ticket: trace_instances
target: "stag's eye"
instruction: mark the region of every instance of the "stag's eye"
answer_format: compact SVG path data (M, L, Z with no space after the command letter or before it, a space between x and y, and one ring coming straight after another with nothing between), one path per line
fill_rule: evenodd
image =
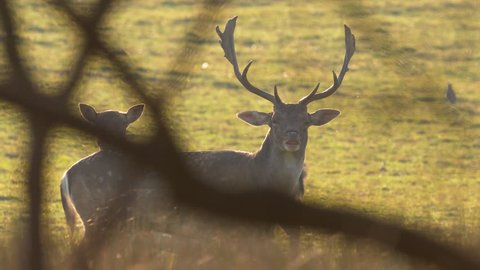
M271 124L274 126L278 126L279 124L280 123L276 120L272 120Z

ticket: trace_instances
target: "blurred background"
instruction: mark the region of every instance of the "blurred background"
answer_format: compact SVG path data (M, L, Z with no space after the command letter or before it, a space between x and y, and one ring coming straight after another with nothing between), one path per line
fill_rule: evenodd
M183 150L235 149L252 152L260 147L268 127L251 127L235 118L235 114L245 110L272 111L272 104L244 90L223 55L215 30L217 24L222 29L229 18L239 15L235 34L238 59L240 67L255 59L248 77L254 85L271 92L276 83L283 101L296 102L311 91L319 81L323 90L332 83L331 70L340 71L345 51L343 24L348 25L356 37L357 50L350 63L350 69L339 91L330 98L313 103L308 109L334 108L343 113L328 125L310 129L307 157L306 203L351 209L422 232L444 242L475 250L480 246L480 177L478 157L480 153L480 93L476 90L480 84L480 2L473 0L376 1L372 0L316 1L231 1L219 6L192 0L139 0L135 1L118 1L101 22L99 31L118 56L130 64L136 75L147 87L149 96L167 98L166 118ZM159 248L156 256L127 265L131 269L165 269L194 267L209 269L283 269L406 269L427 267L395 253L394 248L380 247L367 240L353 240L340 235L302 230L301 257L293 260L286 254L285 233L276 228L274 239L247 239L235 245L229 242L229 229L225 228L227 235L210 246L211 251L192 258L172 248ZM61 12L45 1L18 0L9 2L14 11L20 55L42 92L52 94L68 80L72 65L84 42L77 27ZM12 104L0 100L0 260L13 269L22 253L22 233L28 218L26 188L26 166L30 149L29 127L24 112ZM49 131L47 153L44 159L42 219L48 267L62 269L71 247L59 193L60 177L73 163L98 150L94 138L65 126ZM91 55L69 106L75 114L79 102L91 104L99 111L110 109L125 111L131 106L142 101L120 78L109 62L97 55ZM143 117L128 129L133 140L147 140L156 130L148 106ZM12 71L7 62L4 31L0 34L0 79L6 79ZM95 8L96 1L69 0L70 5L80 14L88 14ZM448 101L446 94L448 82L452 84L457 99ZM196 245L186 243L182 248L187 249ZM190 35L200 36L200 43Z

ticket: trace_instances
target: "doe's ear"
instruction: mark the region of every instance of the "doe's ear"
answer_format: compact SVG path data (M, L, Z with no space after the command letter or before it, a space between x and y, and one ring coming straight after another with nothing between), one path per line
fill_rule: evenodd
M129 124L139 119L139 118L142 114L144 109L145 104L139 104L135 105L130 108L129 109L126 114L128 124Z
M329 122L335 118L340 114L340 111L332 109L322 109L310 114L311 124L311 125L320 126L325 124Z
M242 120L248 123L249 124L256 126L266 125L270 122L272 114L270 113L266 113L254 111L245 111L237 114L237 117Z
M89 122L94 123L96 123L95 122L97 118L97 113L95 109L91 106L86 104L80 103L79 105L79 109L83 118Z

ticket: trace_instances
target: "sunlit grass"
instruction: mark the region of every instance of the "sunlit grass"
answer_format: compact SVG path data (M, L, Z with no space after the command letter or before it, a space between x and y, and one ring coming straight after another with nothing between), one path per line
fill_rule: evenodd
M480 179L478 157L480 153L479 84L479 50L480 9L476 1L374 1L365 1L262 1L258 3L226 5L210 29L198 55L192 60L193 66L185 88L176 94L168 112L182 146L188 150L233 149L256 151L268 129L250 127L235 118L235 114L243 110L271 111L271 104L243 90L232 74L231 66L223 57L214 28L216 24L223 26L228 18L239 15L236 33L236 42L239 61L242 66L255 59L248 78L256 85L271 92L276 83L284 100L295 102L310 91L319 80L325 89L331 82L331 70L340 70L344 55L343 24L349 25L357 38L357 51L351 62L351 69L338 93L332 97L312 104L311 111L321 107L337 108L343 114L325 127L311 128L307 153L308 176L306 202L347 207L402 223L428 233L436 233L446 240L467 246L478 245ZM202 4L195 1L173 1L146 0L142 1L122 1L102 25L102 30L122 57L130 63L153 94L166 85L160 85L166 77L176 56L180 54L185 35ZM28 60L27 66L43 91L53 93L68 79L69 68L82 41L75 34L77 29L43 2L23 0L12 5L18 10L19 41L23 57ZM8 105L2 105L0 112L0 132L1 144L0 175L0 239L8 238L13 232L25 200L22 190L25 180L28 134L24 115ZM45 170L45 219L55 230L50 232L53 238L68 239L58 187L62 173L77 160L96 150L94 139L65 128L59 128L50 133ZM100 110L111 109L125 110L140 100L118 78L109 63L97 57L91 57L84 75L71 102L73 112L78 102L87 102ZM152 119L147 107L147 114L129 129L135 135L152 134ZM448 81L453 83L460 101L450 106L444 96ZM304 246L315 246L317 242L305 231ZM4 57L0 64L9 70Z

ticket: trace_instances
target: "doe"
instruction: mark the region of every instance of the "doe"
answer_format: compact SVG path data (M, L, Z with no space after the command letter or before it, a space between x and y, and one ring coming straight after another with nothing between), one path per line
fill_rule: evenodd
M107 142L103 140L98 140L99 151L78 161L66 171L62 178L60 188L61 198L68 226L73 237L78 217L82 224L82 232L88 234L88 221L93 218L102 207L107 207L110 201L119 196L119 187L123 184L127 183L133 179L138 177L138 172L127 157L113 147ZM97 112L93 107L86 104L80 104L79 107L81 114L85 120L96 126L107 130L119 136L125 136L127 127L141 116L144 108L143 104L134 105L125 113L117 111L111 111Z

